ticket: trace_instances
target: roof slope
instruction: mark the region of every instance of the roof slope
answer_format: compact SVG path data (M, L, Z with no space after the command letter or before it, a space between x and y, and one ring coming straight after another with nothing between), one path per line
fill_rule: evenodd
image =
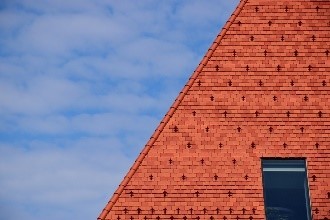
M330 170L324 167L330 166L330 65L329 61L330 15L330 0L242 0L235 11L189 80L109 202L97 219L158 219L264 219L263 196L260 157L307 157L309 177L315 176L310 183L312 206L317 209L318 219L327 218L330 204L325 195L329 192Z

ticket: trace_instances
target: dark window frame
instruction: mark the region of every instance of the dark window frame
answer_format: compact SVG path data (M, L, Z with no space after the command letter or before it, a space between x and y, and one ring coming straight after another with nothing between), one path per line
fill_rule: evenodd
M262 157L261 160L262 183L263 187L264 204L265 214L267 220L267 209L268 211L268 215L271 216L269 212L272 207L267 207L267 201L268 205L271 200L267 199L266 191L272 190L273 186L266 189L266 177L267 175L269 179L269 174L273 172L278 174L282 173L283 174L290 172L293 174L304 173L301 180L303 181L304 199L306 211L305 216L307 220L312 220L312 216L310 194L310 190L308 178L308 174L307 159L299 157L285 157L287 158L279 157ZM276 179L276 174L271 177ZM284 188L283 191L290 189L288 188ZM289 219L294 219L292 218L286 218Z

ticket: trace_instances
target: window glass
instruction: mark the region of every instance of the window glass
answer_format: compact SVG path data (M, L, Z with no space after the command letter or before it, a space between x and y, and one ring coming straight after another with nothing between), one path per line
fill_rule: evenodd
M263 159L262 162L264 195L266 216L267 220L311 220L310 211L309 192L307 180L305 160L281 160Z

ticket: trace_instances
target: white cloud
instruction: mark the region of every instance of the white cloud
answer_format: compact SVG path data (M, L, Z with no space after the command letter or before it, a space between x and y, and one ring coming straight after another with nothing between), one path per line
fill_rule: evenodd
M32 141L26 149L12 146L0 146L0 171L2 179L0 193L0 205L4 199L9 203L18 203L14 211L19 213L25 209L23 204L28 207L25 214L41 213L43 218L52 219L57 219L53 214L59 213L68 208L78 214L82 206L89 210L88 206L93 207L94 202L101 205L100 198L104 201L115 188L116 184L108 184L112 182L119 182L123 175L122 170L127 170L129 165L132 161L119 150L123 144L118 140L111 138L83 138L73 142L64 142L56 144L48 144L50 142ZM46 207L57 207L51 213L47 213L42 209L49 209ZM85 213L91 217L96 217L91 215L97 213Z
M12 48L18 51L22 51L25 53L29 53L31 48L34 48L33 52L45 56L58 55L56 56L66 55L62 53L72 52L71 53L77 52L80 53L97 51L114 42L118 42L121 38L121 37L129 33L126 29L119 24L104 16L96 16L81 14L73 15L44 15L37 17L33 23L27 28L24 31L13 43Z
M0 94L0 100L2 108L1 111L14 113L18 113L22 114L27 113L41 114L47 112L51 112L58 111L64 108L65 109L71 106L72 101L83 98L84 93L83 88L78 88L82 85L63 79L55 78L47 76L48 77L43 76L34 78L34 77L26 82L17 84L9 84L4 81L0 82L0 86L2 91Z

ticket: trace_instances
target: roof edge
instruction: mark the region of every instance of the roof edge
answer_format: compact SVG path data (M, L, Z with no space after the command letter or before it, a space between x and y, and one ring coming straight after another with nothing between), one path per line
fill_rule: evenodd
M240 0L240 2L213 43L202 60L189 79L187 83L181 91L168 111L165 116L156 129L154 133L151 137L127 174L119 186L106 206L102 211L97 220L104 220L116 202L126 186L130 180L157 139L183 99L184 97L192 86L198 76L202 71L204 67L207 63L224 36L239 14L248 0Z

